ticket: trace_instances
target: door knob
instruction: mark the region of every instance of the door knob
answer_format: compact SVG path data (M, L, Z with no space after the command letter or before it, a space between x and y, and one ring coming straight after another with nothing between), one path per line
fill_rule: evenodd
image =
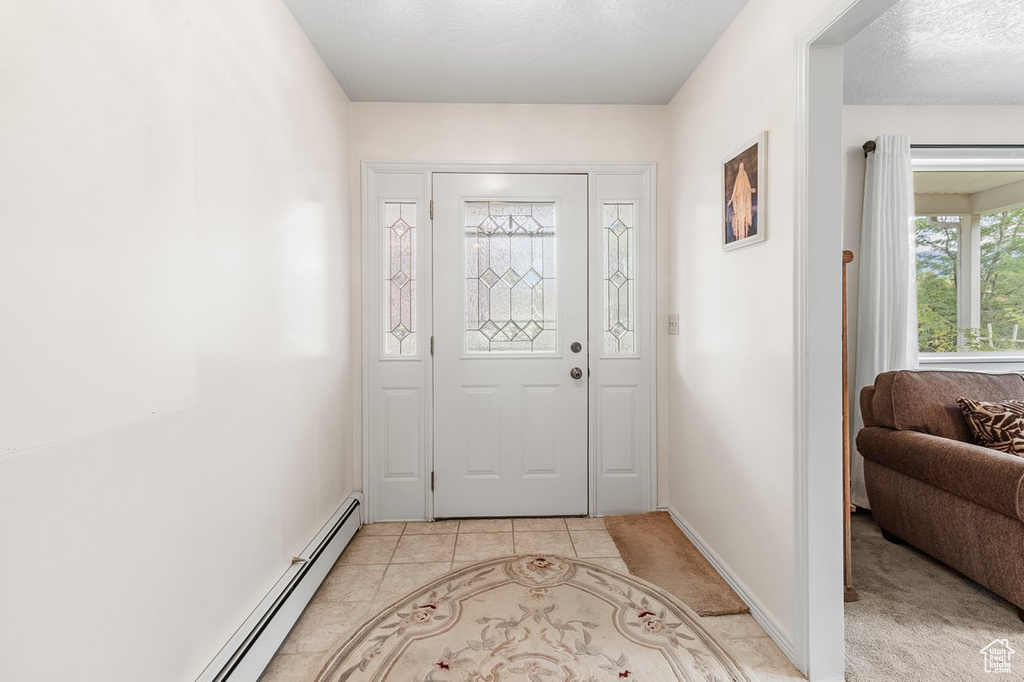
M577 380L581 379L583 375L582 369L578 367L574 367L570 372L571 379Z

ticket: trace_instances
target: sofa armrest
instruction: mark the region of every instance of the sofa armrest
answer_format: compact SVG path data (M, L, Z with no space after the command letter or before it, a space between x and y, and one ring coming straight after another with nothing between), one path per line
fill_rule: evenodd
M1024 521L1024 458L964 442L908 430L897 430L881 427L868 427L859 431L856 442L858 451L868 460L1015 519Z

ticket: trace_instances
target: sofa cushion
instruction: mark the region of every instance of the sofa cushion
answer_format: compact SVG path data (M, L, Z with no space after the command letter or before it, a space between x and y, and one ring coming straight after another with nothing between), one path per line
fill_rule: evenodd
M1024 401L1016 400L997 402L982 401L961 397L957 401L973 434L975 442L979 445L1012 454L1024 455Z
M973 435L956 401L959 396L988 401L1024 400L1024 379L1018 374L993 374L976 372L900 370L881 374L876 378L873 409L874 420L880 425L896 429L916 431L973 444Z
M880 426L874 415L875 386L871 386L866 386L861 389L860 400L861 417L865 427L876 426Z
M972 444L912 431L897 431L881 427L866 427L857 434L856 444L865 459L1010 517L1024 521L1024 458ZM872 508L884 502L871 497ZM944 511L936 508L935 513L940 516Z

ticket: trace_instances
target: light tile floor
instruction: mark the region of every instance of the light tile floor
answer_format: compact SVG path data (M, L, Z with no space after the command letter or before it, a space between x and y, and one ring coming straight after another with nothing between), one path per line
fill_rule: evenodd
M312 682L334 647L350 635L361 622L432 578L479 561L516 554L542 552L577 557L623 573L629 572L601 518L530 518L370 524L362 527L343 553L262 676L259 682ZM703 625L742 663L749 667L762 682L778 682L804 679L749 614L701 618Z

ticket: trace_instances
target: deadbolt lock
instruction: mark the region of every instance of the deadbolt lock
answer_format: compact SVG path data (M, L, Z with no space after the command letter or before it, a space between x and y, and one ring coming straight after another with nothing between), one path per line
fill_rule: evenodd
M570 347L570 348L573 353L577 353L581 352L582 348L582 346L580 342L573 342Z

